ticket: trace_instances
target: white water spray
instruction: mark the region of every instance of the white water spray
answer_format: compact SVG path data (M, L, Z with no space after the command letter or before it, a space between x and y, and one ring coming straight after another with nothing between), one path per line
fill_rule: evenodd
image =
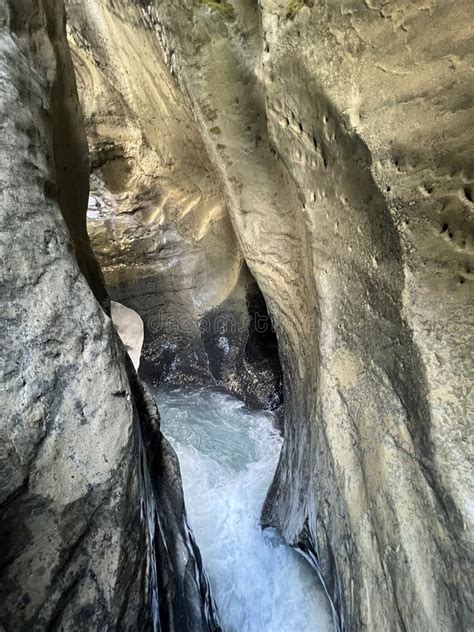
M282 441L273 427L270 413L248 411L241 402L225 394L204 389L177 389L169 391L157 391L156 396L162 418L162 430L172 443L180 461L188 517L200 548L216 601L224 632L329 632L333 626L328 606L315 574L304 559L283 543L273 530L262 531L259 524L260 511L278 461Z

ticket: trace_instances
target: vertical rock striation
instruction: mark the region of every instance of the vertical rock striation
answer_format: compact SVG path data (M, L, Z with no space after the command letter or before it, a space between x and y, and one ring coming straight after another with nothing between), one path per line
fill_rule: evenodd
M230 220L227 201L218 174L209 157L192 112L167 68L159 40L143 16L142 9L133 2L116 3L68 0L70 42L78 78L78 86L90 146L93 175L88 217L89 232L112 297L137 311L145 323L145 339L141 373L152 382L217 384L226 387L253 405L281 410L281 371L264 300L244 260Z
M472 10L469 2L344 2L237 1L230 3L123 2L101 3L125 23L134 4L134 29L149 29L161 44L169 71L181 88L183 102L193 111L213 164L219 173L242 253L264 296L276 328L285 381L285 440L280 462L264 512L264 522L278 527L288 541L308 555L323 577L338 614L338 627L352 630L454 631L468 629L470 592L468 579L472 549L468 527L472 525L468 410L471 283L472 279L472 158L469 153L472 112L469 101L469 57L467 17Z
M87 239L85 216L88 192L87 143L80 118L74 76L66 39L64 5L52 0L16 0L0 6L0 116L2 123L0 150L2 293L4 353L0 465L0 626L4 631L61 630L218 630L216 616L199 555L186 522L178 466L173 451L161 438L158 413L138 380L110 320L97 300L107 305L107 295ZM145 491L144 479L153 481Z

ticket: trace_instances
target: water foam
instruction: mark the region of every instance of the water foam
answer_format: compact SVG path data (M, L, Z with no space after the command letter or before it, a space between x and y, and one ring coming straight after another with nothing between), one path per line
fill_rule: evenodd
M256 413L246 410L242 403L226 394L205 389L177 389L157 392L156 396L162 418L162 429L177 451L180 462L188 517L195 534L211 584L224 632L329 632L333 626L328 606L315 574L304 559L285 545L273 530L262 531L259 525L260 511L278 461L281 439L273 427L271 416L263 412Z

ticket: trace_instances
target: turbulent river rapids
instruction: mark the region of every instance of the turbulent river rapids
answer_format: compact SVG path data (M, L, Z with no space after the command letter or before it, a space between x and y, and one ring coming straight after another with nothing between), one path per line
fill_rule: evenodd
M249 411L240 401L226 394L205 389L160 390L155 393L162 419L162 430L174 446L180 461L188 518L200 548L216 601L224 632L329 632L333 627L329 609L315 573L301 556L286 545L272 529L262 530L259 524L260 511L278 461L281 441L269 413Z

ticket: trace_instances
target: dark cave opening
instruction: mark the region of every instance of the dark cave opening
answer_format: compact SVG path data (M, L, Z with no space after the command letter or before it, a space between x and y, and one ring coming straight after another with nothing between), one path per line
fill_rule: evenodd
M160 312L162 279L155 277L146 278L133 284L121 284L107 288L112 299L138 312L144 323L144 341L139 374L144 381L154 387L164 384L171 386L191 385L217 387L225 390L242 399L250 408L267 410L275 413L279 428L283 428L283 378L278 352L278 342L264 298L256 282L246 269L244 297L231 297L221 305L204 313L197 323L181 312L174 314Z

